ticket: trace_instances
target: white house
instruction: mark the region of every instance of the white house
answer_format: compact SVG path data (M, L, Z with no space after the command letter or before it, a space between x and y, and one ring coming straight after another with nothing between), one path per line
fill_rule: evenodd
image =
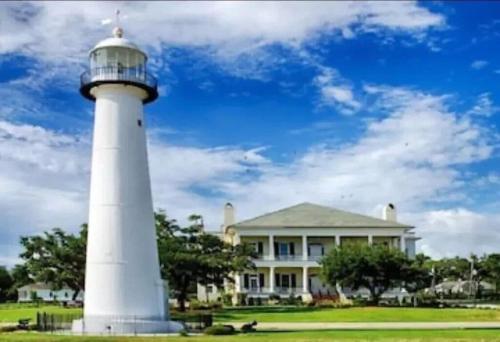
M31 302L35 297L45 302L51 302L55 301L60 302L68 302L72 301L74 291L68 288L63 288L59 290L53 290L50 284L42 283L33 283L35 284L26 285L21 287L17 289L18 295L18 302ZM83 301L83 293L84 292L80 291L75 300L79 302Z
M253 244L259 256L254 261L257 271L236 275L234 285L225 289L233 293L233 301L237 301L238 293L244 293L249 297L267 298L272 294L287 297L293 294L307 301L316 295L334 294L335 290L323 284L319 277L320 266L318 262L332 247L357 242L365 242L369 244L382 244L401 249L410 257L415 256L415 241L419 239L413 232L414 227L397 222L396 207L392 204L388 204L383 211L382 219L367 216L310 203L303 203L236 223L233 204L227 203L224 209L224 224L222 228L223 239L228 243L237 244L244 242ZM203 288L199 286L199 300L205 300L206 294ZM215 291L210 291L211 299L216 297Z

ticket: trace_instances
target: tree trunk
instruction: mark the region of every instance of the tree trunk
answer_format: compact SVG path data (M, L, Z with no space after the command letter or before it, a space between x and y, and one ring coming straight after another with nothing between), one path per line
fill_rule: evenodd
M186 311L185 300L185 298L183 298L179 297L178 299L177 297L178 303L178 307L179 311L183 312Z

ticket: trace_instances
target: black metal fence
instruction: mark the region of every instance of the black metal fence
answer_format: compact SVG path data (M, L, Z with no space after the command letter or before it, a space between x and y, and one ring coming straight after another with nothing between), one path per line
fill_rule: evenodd
M36 319L36 330L43 332L49 332L64 331L71 332L73 321L84 318L81 313L63 314L65 313L57 313L37 312ZM173 314L170 319L183 324L188 332L202 332L204 329L213 325L213 315L210 313L185 313L183 314ZM134 320L134 324L140 325L142 320ZM118 319L124 317L116 317ZM113 334L113 331L108 333Z
M204 329L213 325L213 315L210 313L202 313L192 314L173 314L171 318L173 320L183 323L187 331L198 332L203 331Z
M41 312L37 312L36 321L36 330L41 331L47 332L49 331L53 332L57 330L71 330L73 321L82 318L82 314L57 314L53 313Z

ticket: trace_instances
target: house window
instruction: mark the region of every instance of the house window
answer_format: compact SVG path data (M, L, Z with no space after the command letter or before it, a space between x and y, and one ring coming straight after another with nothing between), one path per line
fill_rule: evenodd
M294 256L295 254L295 244L292 242L286 243L288 242L276 242L275 245L276 258L286 259L290 256Z
M263 273L259 273L257 274L244 274L244 286L242 286L246 289L253 290L253 291L258 290L264 287L264 275Z
M286 243L279 243L279 255L285 256L289 255L289 245Z
M216 292L214 290L214 286L212 285L208 285L207 288L207 293L212 293Z
M66 293L64 295L66 299L68 296L68 292L64 292Z
M142 125L142 120L138 119L137 122L138 126L141 127Z

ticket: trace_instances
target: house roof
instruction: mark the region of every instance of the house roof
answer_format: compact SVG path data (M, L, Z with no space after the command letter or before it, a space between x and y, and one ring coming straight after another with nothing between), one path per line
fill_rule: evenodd
M256 228L285 227L289 228L310 227L339 228L413 228L413 226L406 225L399 223L371 217L324 206L305 202L247 220L239 222L231 226L237 228Z
M22 286L23 287L18 288L19 292L21 290L51 290L52 288L52 286L51 285L46 283L38 282L39 283L34 283Z

